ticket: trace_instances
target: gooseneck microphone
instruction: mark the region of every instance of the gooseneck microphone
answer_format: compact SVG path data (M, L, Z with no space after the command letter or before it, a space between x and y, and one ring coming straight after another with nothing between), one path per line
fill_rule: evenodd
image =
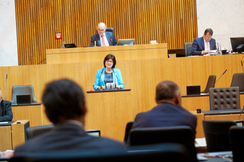
M242 61L241 59L241 64L243 71L244 74L244 70Z
M6 74L6 78L5 87L5 100L7 100L7 84L8 74Z
M222 76L226 73L227 69L223 72L223 73L214 84L213 87L215 87L215 85Z

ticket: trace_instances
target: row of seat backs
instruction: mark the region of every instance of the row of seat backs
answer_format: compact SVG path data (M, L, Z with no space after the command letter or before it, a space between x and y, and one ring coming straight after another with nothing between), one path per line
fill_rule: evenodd
M203 126L207 147L208 152L228 151L232 150L234 162L243 162L244 160L243 152L244 140L244 127L242 126L243 127L236 126L236 122L231 120L203 120Z
M64 162L68 161L73 162L78 162L82 161L91 162L103 161L110 162L123 162L127 161L131 162L160 161L175 161L188 162L192 162L191 158L191 154L184 145L175 143L164 143L166 144L148 145L149 146L132 147L127 150L118 150L109 148L96 150L97 149L87 150L79 150L57 151L48 152L32 153L27 153L19 154L15 156L8 161L13 162L51 162L55 161Z
M235 73L233 76L232 80L231 87L224 87L214 88L216 79L216 75L210 75L205 89L202 93L208 93L209 91L210 110L229 109L240 109L240 94L239 96L240 91L244 91L244 73Z
M233 87L238 86L240 91L244 91L244 73L235 73L233 76L231 84L230 88L231 87ZM205 90L200 93L207 93L209 92L209 88L214 87L215 85L216 79L216 75L210 75L208 78L208 79Z
M129 122L128 122L126 127L125 134L125 138L124 138L127 142L128 138L130 142L129 145L134 150L133 146L141 146L154 144L165 143L177 143L183 145L184 145L191 154L191 161L197 161L196 156L196 151L194 143L195 136L193 131L190 127L186 126L171 127L155 128L138 128L131 130L132 124L133 126L133 121ZM30 139L49 131L53 128L53 125L46 125L44 126L30 127L26 129L27 133L27 139Z

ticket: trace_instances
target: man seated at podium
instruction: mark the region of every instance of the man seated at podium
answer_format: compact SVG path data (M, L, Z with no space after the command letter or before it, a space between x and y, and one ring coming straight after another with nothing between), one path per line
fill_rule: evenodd
M2 92L0 89L0 122L12 121L13 115L12 110L12 106L11 102L3 100L2 97Z
M103 64L104 62L104 67L98 70L97 71L94 85L93 86L94 90L105 90L105 85L108 83L114 83L116 84L115 89L123 89L125 85L124 85L122 77L120 70L115 68L116 63L116 59L114 55L112 54L108 54L104 59Z
M104 149L108 148L113 149L120 149L125 150L125 146L121 143L110 139L99 137L94 137L89 135L85 132L84 127L85 117L87 112L86 103L85 97L82 89L74 82L65 78L60 80L53 81L47 84L43 92L42 101L45 107L45 112L49 120L54 124L54 128L48 132L34 138L28 141L24 144L16 148L14 155L18 155L18 153L37 152L49 151L64 150L98 149Z
M92 36L91 37L90 45L91 47L96 46L112 46L117 45L117 42L114 36L113 32L106 32L106 27L105 23L101 22L97 25L97 33Z
M192 114L182 107L181 106L181 96L180 89L174 82L170 81L162 81L157 85L156 90L156 95L155 99L157 104L157 106L147 112L140 113L136 116L132 129L135 128L157 127L183 126L190 126L193 130L195 133L197 119L195 115Z
M216 43L215 39L212 38L213 32L214 31L210 28L209 28L205 30L204 33L203 37L202 37L195 39L192 45L192 55L206 55L210 53L210 50L216 50Z

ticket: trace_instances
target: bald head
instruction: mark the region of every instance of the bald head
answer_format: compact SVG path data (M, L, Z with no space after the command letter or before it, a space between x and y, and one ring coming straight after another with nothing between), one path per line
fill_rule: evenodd
M0 89L0 104L2 101L2 91Z
M180 105L181 103L180 89L179 89L178 85L171 81L165 80L167 81L163 81L158 84L156 88L156 100L157 104L162 104L164 102L174 102L172 103L176 104Z
M100 22L97 26L97 31L99 35L104 35L104 34L106 30L106 24L102 22Z

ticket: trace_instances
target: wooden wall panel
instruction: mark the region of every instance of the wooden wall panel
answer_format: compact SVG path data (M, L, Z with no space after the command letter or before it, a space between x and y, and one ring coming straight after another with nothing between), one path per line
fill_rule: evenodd
M168 48L184 48L184 42L192 42L197 36L196 0L101 0L19 0L15 0L16 10L17 34L19 65L44 64L46 63L45 49L58 48L62 48L62 42L69 43L75 43L78 47L89 46L90 44L90 38L96 31L96 25L100 22L105 22L108 27L113 27L116 39L131 38L135 38L135 44L148 44L152 40L156 40L160 43L168 43ZM55 40L55 32L62 32L62 39L58 40Z
M103 130L102 135L121 140L124 134L125 124L129 121L133 120L137 113L149 110L156 105L155 100L155 88L158 83L163 80L171 80L177 83L181 90L182 94L186 94L186 86L191 85L200 85L202 90L204 90L209 75L217 75L217 79L222 74L225 69L229 69L216 84L215 87L226 87L230 86L232 77L234 73L242 72L242 68L240 65L240 60L244 60L244 54L240 54L238 55L228 55L205 57L193 57L173 58L149 59L127 60L118 61L115 67L121 70L125 87L131 89L131 91L125 93L126 97L123 96L124 93L116 92L116 94L108 93L93 95L85 93L87 100L88 115L86 118L87 122L86 129L97 129L101 127L95 124L104 116L99 111L105 113L106 117L105 121L108 122L109 119L121 119L121 121L114 121L118 126L114 125L107 127L107 130ZM102 68L102 61L98 62L92 62L88 62L67 64L54 64L38 65L18 66L0 67L0 74L9 76L8 81L7 90L5 87L5 77L0 77L0 86L4 95L3 98L7 100L11 100L12 90L12 86L17 85L25 85L32 84L34 88L35 97L38 102L41 102L42 92L46 83L54 79L69 78L77 82L83 89L85 91L91 90L94 83L97 69ZM203 110L209 110L209 100L208 96L203 96L201 97L182 97L182 103L183 107L190 111L196 111L197 107ZM38 114L44 113L37 109L32 111L30 111L23 107L24 112L22 112L13 106L14 114L24 116L25 112L34 117L29 119L30 120L36 119L36 123L40 122L40 118L37 118ZM109 110L105 103L115 105L111 112ZM242 108L244 104L244 96L242 93L240 100ZM49 123L43 114L43 124L49 124ZM6 89L9 95L5 96ZM108 103L111 98L112 103ZM13 118L17 121L17 116ZM109 95L113 95L110 99ZM105 129L106 125L102 127ZM97 100L103 100L101 102Z

